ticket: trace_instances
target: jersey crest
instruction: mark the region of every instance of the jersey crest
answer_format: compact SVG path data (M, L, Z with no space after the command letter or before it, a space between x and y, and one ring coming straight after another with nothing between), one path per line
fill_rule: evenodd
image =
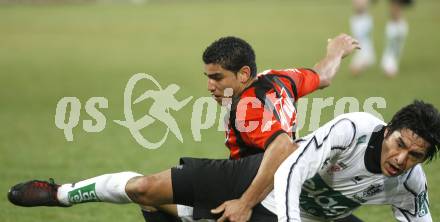
M335 190L327 185L320 176L318 173L314 177L308 180L303 184L302 191L300 197L300 204L301 208L309 214L317 217L329 219L335 218L350 212L355 208L361 205L345 196L340 192Z
M418 217L422 217L426 215L428 212L428 206L427 195L426 191L422 191L421 193L417 195L417 208L416 208L418 212L417 213Z

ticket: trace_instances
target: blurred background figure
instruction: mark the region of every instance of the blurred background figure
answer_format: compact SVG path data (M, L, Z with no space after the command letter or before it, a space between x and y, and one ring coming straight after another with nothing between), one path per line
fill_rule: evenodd
M388 77L393 77L398 73L399 61L408 31L408 25L405 19L404 19L402 11L405 6L409 6L412 2L412 0L389 0L389 11L390 13L388 21L385 28L385 46L381 60L381 66L383 70ZM373 25L373 19L368 11L371 0L353 0L353 6L354 14L351 18L350 21L351 30L354 37L359 40L362 48L354 55L350 67L351 71L354 75L358 75L367 68L375 64L376 60L373 43L371 36Z

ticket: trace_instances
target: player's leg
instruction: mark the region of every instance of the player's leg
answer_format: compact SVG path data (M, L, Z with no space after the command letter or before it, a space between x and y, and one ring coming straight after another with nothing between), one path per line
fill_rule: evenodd
M390 0L390 18L386 25L385 34L385 46L382 58L381 64L384 71L387 76L391 77L395 76L398 72L399 62L402 51L408 31L408 25L406 21L403 16L403 7L410 4L412 2L409 0Z
M185 216L182 221L197 221L201 218L208 219L216 219L222 215L212 215L211 210L217 207L225 201L239 198L246 190L253 180L260 166L263 154L261 153L237 160L211 160L207 159L181 158L181 167L172 168L172 177L175 202L182 205L178 206L178 212L179 216ZM265 221L263 222L278 221L275 214L259 204L254 209L250 221ZM193 208L184 207L183 205L193 206Z
M228 200L239 198L251 183L257 172L262 158L262 154L258 154L239 160L218 160L185 158L181 158L181 165L157 174L149 176L143 176L137 173L127 172L103 175L74 183L60 186L52 182L36 181L31 181L15 185L8 194L9 201L20 206L69 206L82 203L91 202L129 203L134 202L141 205L156 206L173 203L194 206L194 218L204 218L215 219L218 215L211 214L211 210ZM276 221L276 214L267 211L255 208L251 217L262 218L264 222Z
M180 220L185 222L202 221L214 221L205 219L199 220L201 218L215 218L215 216L210 214L210 210L221 204L224 200L233 199L231 191L235 189L228 188L227 180L232 179L231 175L236 161L226 160L214 160L195 158L181 158L180 165L171 169L171 175L173 186L173 198L175 202L185 205L165 205L159 206L147 213L143 212L144 219L148 222L150 221L169 222L173 221L173 218L170 218L165 214L178 216ZM193 206L194 204L198 206L195 220L193 216L194 208L186 205ZM154 218L159 220L152 220Z
M131 179L127 182L126 189L127 194L133 202L142 205L152 206L156 206L164 204L169 204L173 203L173 192L171 174L171 169L149 176L135 177Z
M350 19L350 27L354 38L358 40L361 46L361 50L357 51L352 58L350 66L351 72L356 75L363 71L367 68L375 63L375 54L372 40L371 35L373 27L373 20L368 11L370 0L353 0L353 9L354 13Z
M148 176L143 176L137 173L131 172L125 172L110 174L106 174L74 183L59 185L52 182L40 181L31 181L18 184L12 187L7 195L11 203L21 206L29 207L38 206L73 206L71 205L92 202L105 202L122 204L123 203L135 203L145 205L156 205L172 203L173 195L170 169L160 173Z

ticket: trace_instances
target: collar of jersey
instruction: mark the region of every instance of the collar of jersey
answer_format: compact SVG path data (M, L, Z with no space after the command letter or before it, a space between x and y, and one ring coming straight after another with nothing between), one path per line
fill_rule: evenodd
M236 110L238 102L240 101L241 97L243 94L245 92L255 85L257 83L257 79L255 79L250 85L245 88L237 95L232 97L232 106L231 110Z
M374 131L371 136L365 153L364 160L366 168L369 172L376 174L380 174L382 173L380 164L381 160L381 156L382 144L384 139L384 135L385 127L386 126L380 125Z

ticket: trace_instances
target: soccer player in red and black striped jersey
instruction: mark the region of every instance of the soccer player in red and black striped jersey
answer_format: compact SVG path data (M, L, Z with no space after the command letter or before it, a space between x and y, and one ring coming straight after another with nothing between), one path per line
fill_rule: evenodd
M264 158L259 171L252 184L240 199L227 202L219 208L219 212L224 211L225 218L242 220L250 215L251 209L265 197L272 186L273 175L279 165L294 148L292 140L295 136L296 122L296 100L316 90L328 87L337 72L343 58L359 47L358 41L346 34L342 34L328 41L326 56L311 69L303 68L294 68L278 70L272 69L257 74L256 57L251 45L238 37L223 37L212 43L203 53L204 73L208 77L207 84L208 90L216 101L221 105L229 106L229 119L226 134L226 145L230 151L229 159L239 159L254 154L265 152ZM184 215L185 207L179 206L176 212L180 217ZM162 207L161 209L175 213L177 208Z
M230 158L236 159L257 153L265 152L261 165L253 182L241 198L226 202L217 208L214 212L223 213L223 219L228 220L246 221L250 217L252 208L266 196L272 187L274 173L280 164L295 147L292 142L296 125L296 114L295 103L299 98L319 89L329 86L339 67L342 59L360 47L357 41L347 34L342 34L328 41L326 56L315 65L313 69L295 68L280 70L268 70L257 75L257 69L255 61L255 54L251 46L243 40L235 37L227 37L219 39L210 45L203 54L204 72L208 79L208 89L218 103L225 104L225 100L231 99L228 129L226 133L226 145L230 150Z

